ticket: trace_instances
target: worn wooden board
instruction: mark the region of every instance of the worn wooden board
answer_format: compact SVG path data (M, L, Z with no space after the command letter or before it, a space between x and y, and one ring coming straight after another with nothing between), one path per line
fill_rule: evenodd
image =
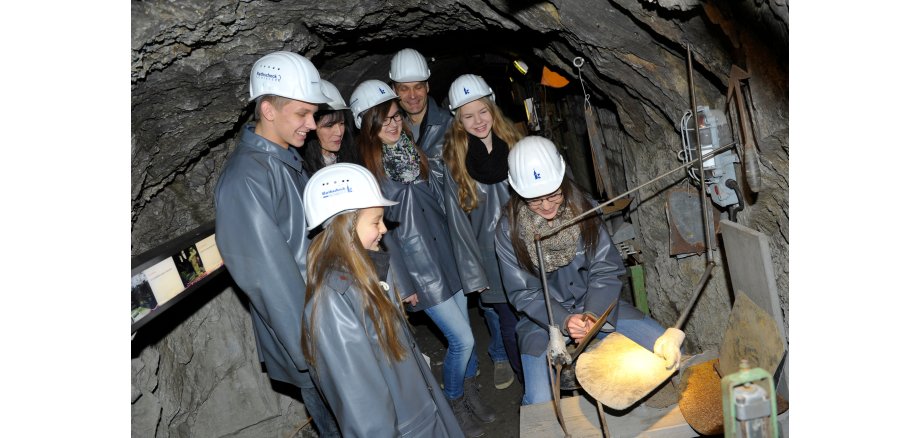
M789 339L786 332L775 279L768 237L762 233L734 222L726 220L721 222L721 233L726 255L733 290L743 292L755 303L772 317L787 350L781 375L776 382L776 392L784 398L789 398L788 387L789 358L788 351Z
M669 377L676 372L677 368L666 370L666 361L620 333L614 332L607 336L596 346L584 351L578 358L575 365L578 382L586 392L605 405L614 409L623 410L628 408L657 388Z
M694 437L698 434L687 424L676 405L661 409L651 408L641 404L628 411L615 411L605 408L605 418L612 438L631 438L635 437L656 438L677 438ZM567 429L573 438L598 438L603 436L600 424L598 411L594 401L583 396L575 396L561 399L561 410ZM520 436L528 438L564 437L562 429L554 413L552 401L539 404L520 406Z

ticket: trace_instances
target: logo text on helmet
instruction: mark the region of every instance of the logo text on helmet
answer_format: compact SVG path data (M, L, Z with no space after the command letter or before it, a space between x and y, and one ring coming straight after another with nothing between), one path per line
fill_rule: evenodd
M541 174L539 173L534 169L533 172L535 181L536 180L541 179Z
M256 76L262 79L271 80L276 82L281 80L281 75L279 74L272 74L260 72L256 72Z
M468 88L464 87L463 86L463 91L465 95L468 95L470 92Z
M383 95L384 94L386 94L386 91L382 88L378 87L379 92Z
M333 196L339 195L345 193L350 193L354 190L348 185L342 187L342 186L329 190L325 190L321 192L322 198L324 199Z

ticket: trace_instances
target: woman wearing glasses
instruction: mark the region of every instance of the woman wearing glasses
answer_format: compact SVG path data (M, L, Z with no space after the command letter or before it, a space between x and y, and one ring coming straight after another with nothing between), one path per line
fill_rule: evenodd
M399 203L385 209L384 218L392 223L392 231L384 235L383 241L398 273L402 269L409 279L397 283L414 289L399 291L411 311L424 311L441 331L448 343L443 369L444 392L457 419L466 436L475 437L485 433L480 424L495 421L495 414L479 397L474 379L478 369L474 348L474 341L467 310L467 301L462 285L457 260L462 257L473 258L473 254L454 254L441 192L430 172L427 157L413 141L397 106L397 96L389 86L378 80L368 80L358 85L349 100L359 130L357 145L364 164L378 180L385 197Z
M555 323L570 342L580 343L596 322L604 325L596 338L601 338L614 329L651 351L657 338L666 331L663 327L625 302L619 302L606 321L598 322L598 318L611 303L618 300L622 284L618 277L625 274L625 267L599 215L592 215L551 235L546 234L553 228L593 208L593 202L565 176L565 163L552 142L542 137L530 136L519 141L509 152L509 182L514 192L503 214L496 237L496 248L504 284L510 302L523 316L517 326L525 383L523 405L546 402L552 399L546 353L549 338L548 326ZM547 236L541 242L553 321L549 321L540 275L534 240L535 235Z

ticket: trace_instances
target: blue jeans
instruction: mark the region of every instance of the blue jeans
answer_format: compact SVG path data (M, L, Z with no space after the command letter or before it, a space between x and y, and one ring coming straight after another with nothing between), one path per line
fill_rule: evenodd
M319 392L315 387L307 388L300 387L301 394L308 416L312 417L313 424L317 431L319 436L324 438L329 437L340 437L341 434L335 419L329 408L326 405Z
M525 388L521 405L526 405L547 402L553 399L550 381L550 369L547 364L545 350L541 356L534 356L521 353ZM641 319L618 319L616 331L622 334L652 352L655 341L664 333L665 329L648 315ZM610 333L602 331L597 333L596 338L601 340Z
M488 350L488 354L493 362L508 361L508 357L503 342L501 334L501 330L498 312L490 304L484 304L480 299L479 308L483 311L485 320L491 337Z
M474 377L479 364L474 351L474 339L468 316L467 299L461 289L449 299L435 306L425 309L425 313L429 316L447 340L448 346L444 361L443 372L444 393L449 400L457 399L463 395L463 385L465 379Z

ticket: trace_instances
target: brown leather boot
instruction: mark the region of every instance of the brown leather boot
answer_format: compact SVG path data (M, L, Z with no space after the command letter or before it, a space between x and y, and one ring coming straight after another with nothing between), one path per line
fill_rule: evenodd
M451 408L466 438L474 438L483 436L486 432L469 409L465 401L465 395L453 400L448 400Z
M462 399L465 399L465 403L479 421L485 424L493 422L497 419L494 410L490 407L486 405L480 397L478 385L475 381L475 378L469 378L464 381L464 394Z

